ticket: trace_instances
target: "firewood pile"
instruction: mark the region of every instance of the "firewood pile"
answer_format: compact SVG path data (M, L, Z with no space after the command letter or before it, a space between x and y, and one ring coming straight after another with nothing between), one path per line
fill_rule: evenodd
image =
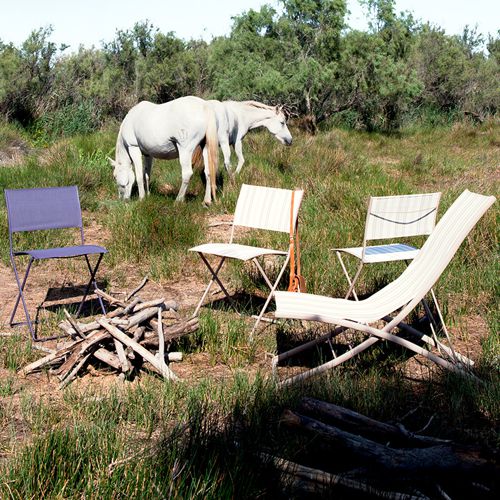
M345 496L352 498L426 499L431 498L498 498L498 480L500 469L495 458L495 452L473 445L463 445L451 441L410 432L401 423L396 425L378 421L342 407L310 398L302 398L298 411L284 410L281 420L286 432L292 432L292 437L305 439L307 445L297 445L294 462L266 453L261 453L261 459L278 471L282 486L292 498Z
M88 367L94 365L109 367L123 379L130 379L144 369L151 371L170 381L178 378L170 366L173 361L182 361L182 353L170 351L172 347L178 339L197 330L199 326L198 318L182 319L178 312L178 303L161 297L150 300L143 300L135 294L145 286L147 277L138 287L121 300L97 288L96 293L108 303L108 312L87 323L79 322L64 309L66 319L59 324L60 329L72 339L59 345L54 349L42 348L48 355L20 369L20 374L24 376L43 369L59 378L60 388L64 388Z

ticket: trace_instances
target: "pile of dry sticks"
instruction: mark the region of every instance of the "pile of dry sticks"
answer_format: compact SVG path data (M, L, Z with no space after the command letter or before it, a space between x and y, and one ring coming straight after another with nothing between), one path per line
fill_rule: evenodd
M173 343L181 337L197 330L199 326L198 317L182 320L178 312L178 304L172 300L167 300L163 297L145 301L136 295L146 284L148 278L144 278L143 282L122 300L112 296L97 288L96 293L108 302L110 311L88 323L77 322L65 309L66 320L58 325L72 339L53 349L43 348L50 353L21 369L20 374L25 376L31 373L44 369L57 376L60 381L60 388L64 388L86 367L93 363L104 364L110 367L124 378L129 378L144 368L155 372L166 379L173 380L178 378L167 362L182 361L182 352L169 352Z

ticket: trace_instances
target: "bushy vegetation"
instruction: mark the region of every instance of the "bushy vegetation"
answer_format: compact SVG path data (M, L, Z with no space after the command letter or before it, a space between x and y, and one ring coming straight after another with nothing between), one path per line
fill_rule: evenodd
M316 131L318 125L325 122L369 130L391 130L412 122L441 123L468 115L479 122L499 109L499 37L486 39L468 26L461 36L450 36L437 26L415 20L410 13L396 13L394 0L363 0L371 28L365 32L350 29L346 24L346 0L280 0L279 11L266 4L258 12L251 9L235 17L230 35L214 39L210 42L178 39L173 33L162 33L148 21L137 22L131 29L116 32L116 38L97 48L82 48L70 54L50 41L51 27L35 30L19 48L0 39L0 112L4 117L34 129L41 138L87 132L96 129L110 118L122 119L126 112L141 99L163 102L185 95L222 99L255 99L270 103L285 103L309 131Z

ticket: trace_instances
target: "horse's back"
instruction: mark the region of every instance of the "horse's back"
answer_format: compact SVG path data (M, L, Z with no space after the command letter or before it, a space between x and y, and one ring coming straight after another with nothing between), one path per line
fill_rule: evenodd
M177 154L175 145L201 141L205 135L207 126L207 104L203 99L193 96L187 96L157 105L148 101L141 101L130 109L123 121L120 132L127 146L138 146L144 154L160 158L174 158Z

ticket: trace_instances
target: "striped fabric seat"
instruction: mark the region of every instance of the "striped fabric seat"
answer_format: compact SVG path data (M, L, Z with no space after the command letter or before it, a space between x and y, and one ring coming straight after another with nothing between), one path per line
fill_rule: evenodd
M379 245L367 247L365 249L362 247L346 248L342 249L343 252L352 255L357 258L364 261L364 263L369 263L386 262L400 260L411 260L415 258L418 252L418 249L410 245L399 243L395 243L393 244Z
M209 244L204 244L191 248L190 251L198 252L206 254L210 254L215 256L231 258L244 261L267 255L281 255L286 256L288 252L238 244L208 243Z
M446 345L435 337L430 337L403 322L431 289L455 254L463 241L482 216L495 201L495 197L476 194L466 190L457 199L441 219L415 258L397 279L366 299L358 301L339 299L303 293L275 292L276 317L323 322L339 327L328 335L275 357L274 365L296 353L326 340L348 328L367 334L368 338L347 352L320 366L286 381L286 383L303 379L336 366L372 345L380 339L392 341L426 357L442 367L461 371L471 364L470 360L455 352L450 343ZM396 327L409 332L411 340L405 340L393 333ZM386 324L381 328L378 324L382 319ZM421 340L426 343L428 347L420 347ZM436 352L429 351L433 347L438 347ZM377 326L369 326L375 322Z
M193 314L197 315L212 285L216 282L231 303L231 297L221 281L219 274L226 259L235 259L241 261L253 261L271 290L253 328L251 337L261 320L282 277L290 258L290 251L289 247L285 250L273 249L256 246L239 244L234 242L235 230L238 227L289 233L291 229L295 231L299 210L303 196L303 190L291 190L243 184L237 201L233 223L228 243L207 243L193 247L190 251L197 252L206 265L212 276ZM266 274L258 259L270 255L284 256L284 262L274 283ZM206 257L215 257L219 260L214 267Z

